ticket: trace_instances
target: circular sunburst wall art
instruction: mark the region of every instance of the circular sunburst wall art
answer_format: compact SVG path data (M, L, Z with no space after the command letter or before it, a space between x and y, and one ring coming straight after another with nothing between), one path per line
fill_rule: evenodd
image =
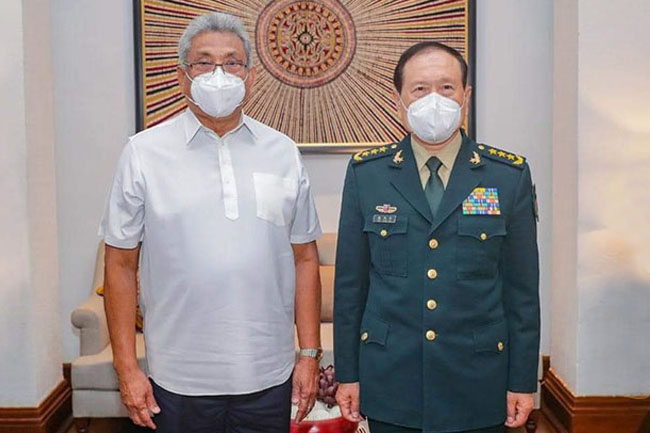
M246 26L254 47L253 60L257 73L254 91L243 107L247 114L287 134L303 147L333 150L350 146L366 146L400 140L404 133L397 116L393 92L392 77L395 66L402 52L415 43L426 40L436 40L457 48L467 59L469 39L469 0L381 0L139 0L140 16L136 18L136 35L139 39L136 49L140 58L138 68L141 127L153 126L177 114L185 108L185 101L178 89L176 77L178 39L192 17L211 11L220 11L240 17Z

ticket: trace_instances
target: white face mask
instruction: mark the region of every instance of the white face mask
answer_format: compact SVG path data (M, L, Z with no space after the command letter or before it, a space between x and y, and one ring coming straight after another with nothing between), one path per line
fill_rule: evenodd
M460 126L462 107L455 101L433 92L411 103L407 110L407 116L408 122L414 133L419 138L428 143L439 143L448 140L456 131Z
M194 79L187 77L192 81L191 90L191 94L192 98L187 98L191 101L207 114L216 118L221 118L230 115L242 102L246 93L245 85L245 81L235 75L225 73L220 66L214 73L205 73L195 77Z

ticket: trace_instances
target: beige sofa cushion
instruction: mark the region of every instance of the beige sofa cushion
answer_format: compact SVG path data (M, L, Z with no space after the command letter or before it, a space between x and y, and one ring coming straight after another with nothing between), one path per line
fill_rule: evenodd
M317 246L319 254L319 263L322 265L335 265L337 235L334 233L324 233L317 241Z
M326 322L333 322L333 308L334 284L335 266L331 265L324 265L320 267L320 274L322 295L321 308L321 321Z
M323 349L323 357L321 360L320 364L325 367L334 364L333 353L333 323L321 323L321 346Z
M94 355L82 356L73 361L71 371L71 376L73 389L87 389L114 390L118 389L118 382L116 374L113 367L113 356L110 343L100 352ZM136 352L138 364L142 370L146 372L146 367L144 337L142 333L136 333Z
M136 312L135 325L136 331L143 331L143 316L139 304L136 304ZM104 298L104 286L102 285L95 289L96 294ZM136 299L139 299L139 288L138 286L136 297Z
M73 389L73 416L76 418L83 418L87 417L96 418L105 418L128 417L128 413L121 401L119 390L101 390L79 389Z

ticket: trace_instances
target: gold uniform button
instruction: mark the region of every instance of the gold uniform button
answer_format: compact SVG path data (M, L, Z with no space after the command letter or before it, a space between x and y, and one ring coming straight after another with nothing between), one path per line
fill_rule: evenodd
M485 233L481 233L480 235L480 239L483 241L485 241L488 237L489 236Z
M430 330L426 332L426 339L430 341L431 341L435 340L436 336L436 333L432 330Z
M427 301L427 307L429 310L433 310L437 308L437 303L435 300L431 299Z
M388 234L387 230L386 229L382 229L380 232L380 234L382 237L386 237Z
M497 348L499 352L502 352L504 349L504 343L500 341L499 341L497 345Z
M436 270L434 269L429 269L427 272L427 277L432 280L437 278L438 274Z
M363 334L362 332L361 339L362 341L366 341L369 337L369 336L368 332L364 332Z
M432 249L437 249L439 244L437 240L434 238L429 241L429 248Z

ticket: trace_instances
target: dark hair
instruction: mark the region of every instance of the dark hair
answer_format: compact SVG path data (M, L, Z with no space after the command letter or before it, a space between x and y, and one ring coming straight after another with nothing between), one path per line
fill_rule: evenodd
M403 83L403 71L406 64L411 58L425 51L443 51L453 56L459 63L461 69L463 86L465 87L467 83L468 67L467 63L460 53L455 49L442 43L434 41L427 41L416 44L410 47L401 55L394 72L393 83L397 91L401 94Z

